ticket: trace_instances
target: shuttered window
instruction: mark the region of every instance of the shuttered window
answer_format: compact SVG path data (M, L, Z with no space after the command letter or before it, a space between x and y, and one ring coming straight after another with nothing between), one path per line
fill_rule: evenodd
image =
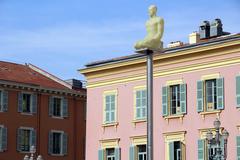
M115 117L116 113L116 95L114 94L110 95L106 95L105 98L105 123L110 123L115 122L116 116Z
M36 113L37 111L37 94L23 93L19 92L21 93L18 93L18 112L27 113Z
M56 155L67 155L68 149L68 135L62 131L50 131L49 133L48 146L48 150L49 154Z
M50 116L59 117L68 117L68 100L66 98L62 97L56 97L50 96L49 99L49 114Z
M2 152L6 150L7 150L7 139L8 141L7 134L7 128L3 126L1 126L0 129L0 152Z
M236 157L237 155L237 160L240 160L240 136L237 136L236 139L236 146L237 154Z
M224 78L219 78L215 79L211 79L197 82L197 111L200 112L210 112L216 110L220 110L224 109Z
M8 110L8 92L4 90L0 90L0 111L5 112Z
M135 94L136 94L135 97L136 97L135 102L136 106L135 119L145 119L146 117L146 106L147 100L146 91L145 89L143 90L137 90Z
M164 86L162 89L162 110L163 116L176 115L186 114L187 112L186 104L187 100L186 91L186 84L177 84L179 85Z
M29 152L31 146L35 146L36 148L36 130L32 128L19 128L17 131L17 150L21 152Z
M236 103L238 108L240 108L240 76L237 76L236 79Z

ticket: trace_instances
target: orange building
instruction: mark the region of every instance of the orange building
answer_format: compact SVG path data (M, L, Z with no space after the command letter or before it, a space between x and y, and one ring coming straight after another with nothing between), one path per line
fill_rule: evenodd
M44 159L53 160L57 159L60 160L84 160L85 146L85 116L86 90L82 86L80 81L76 80L69 80L68 83L58 78L35 66L30 64L23 65L6 62L0 62L0 160L21 160L27 154L29 154L31 145L36 147L36 154L41 154Z

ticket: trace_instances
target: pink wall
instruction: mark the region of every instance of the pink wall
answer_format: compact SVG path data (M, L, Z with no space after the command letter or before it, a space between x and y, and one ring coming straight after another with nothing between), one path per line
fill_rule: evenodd
M196 92L197 80L200 80L202 75L217 73L224 77L225 101L225 108L220 115L220 119L222 126L228 130L230 134L228 145L228 159L232 160L236 158L236 136L240 134L236 126L240 124L240 112L236 107L236 96L235 77L240 71L240 64L232 66L223 67L201 71L192 72L164 77L158 77L154 78L154 159L165 160L165 147L163 133L167 132L182 131L187 131L186 136L186 159L188 160L192 159L197 160L197 141L200 137L198 129L212 128L216 115L206 115L204 120L202 117L197 111L196 106ZM114 85L88 89L87 94L88 99L87 102L88 106L87 117L87 125L86 160L98 160L98 149L100 148L100 144L99 140L115 138L120 138L121 156L122 160L129 160L129 148L131 144L130 136L145 135L146 133L146 122L136 124L136 127L132 124L133 116L133 91L135 86L144 85L146 81L138 81L136 82L130 82L123 84ZM187 86L187 114L184 116L182 124L179 119L170 119L168 123L162 116L162 104L161 100L162 86L164 86L168 80L175 80L177 79L183 79ZM119 124L117 130L113 127L107 127L104 131L102 127L103 109L103 91L117 89L118 91L118 120ZM165 68L173 68L181 64L170 65ZM208 60L197 60L198 64ZM111 79L110 75L109 77L104 77L107 79ZM235 53L235 56L239 55L240 53ZM186 65L186 63L182 63L182 66ZM232 55L228 55L229 59ZM224 56L220 58L224 60ZM191 64L195 62L187 62Z

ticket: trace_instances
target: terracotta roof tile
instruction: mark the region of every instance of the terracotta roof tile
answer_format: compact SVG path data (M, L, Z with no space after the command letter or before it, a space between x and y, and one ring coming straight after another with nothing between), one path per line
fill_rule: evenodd
M18 83L22 83L32 85L39 86L47 88L58 89L68 89L68 88L45 76L33 70L29 67L26 65L17 64L8 62L0 61L0 80L9 81Z

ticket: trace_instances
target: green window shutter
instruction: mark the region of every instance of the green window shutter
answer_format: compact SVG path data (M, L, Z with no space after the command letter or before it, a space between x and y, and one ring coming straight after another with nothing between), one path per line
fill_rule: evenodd
M203 81L197 81L197 110L198 112L202 112L203 110L203 101L204 103L203 96Z
M51 132L49 132L48 139L48 153L51 154L53 153L53 133Z
M180 103L181 111L184 115L185 114L187 113L186 104L186 93L187 95L186 90L186 84L181 84L180 87Z
M142 107L141 109L142 105L142 97L141 99L142 95L141 97L141 91L136 91L136 119L141 119L142 117Z
M2 92L3 96L3 101L2 105L2 109L5 113L8 109L8 92L6 91L4 91Z
M217 109L224 109L224 78L219 78L216 80L217 90Z
M240 160L240 136L237 136L236 138L237 152L237 160Z
M67 155L68 141L68 135L65 133L63 133L62 137L63 135L62 140L62 153L63 155Z
M62 116L64 117L68 117L68 100L66 98L62 98Z
M121 149L118 147L119 148L115 148L115 160L121 160Z
M109 123L110 121L110 96L107 95L105 98L105 123Z
M111 107L110 105L111 115L110 113L111 117L110 120L111 122L115 122L115 117L116 107L115 108L116 104L115 98L116 99L115 95L111 95Z
M163 87L162 88L162 112L163 116L168 116L168 88L169 87L165 86Z
M32 103L32 105L31 108L32 106L31 111L33 113L37 113L37 94L32 94L31 97Z
M54 104L54 98L51 96L49 96L49 116L52 116L53 114L54 105L53 107Z
M31 146L35 146L36 148L36 131L34 128L32 131L31 129L31 133L30 136L31 134L30 140L30 144Z
M142 93L142 118L146 118L146 110L147 102L147 98L146 93L147 95L146 90L143 90Z
M17 151L21 151L21 144L23 136L22 131L22 129L18 128L17 131Z
M204 149L205 151L205 140L203 139L199 139L198 142L198 160L204 160L205 158L205 154Z
M21 92L19 93L18 94L18 112L22 112L23 106L23 97Z
M237 107L240 107L240 75L236 77L236 95Z
M129 151L129 160L135 160L135 146L130 146Z
M169 160L174 160L175 156L174 158L174 142L169 142Z
M98 160L104 160L104 150L100 149L99 151L98 149Z
M1 129L2 135L1 139L2 138L1 150L4 150L2 151L7 150L7 139L8 141L7 134L7 128L6 127L2 127Z

